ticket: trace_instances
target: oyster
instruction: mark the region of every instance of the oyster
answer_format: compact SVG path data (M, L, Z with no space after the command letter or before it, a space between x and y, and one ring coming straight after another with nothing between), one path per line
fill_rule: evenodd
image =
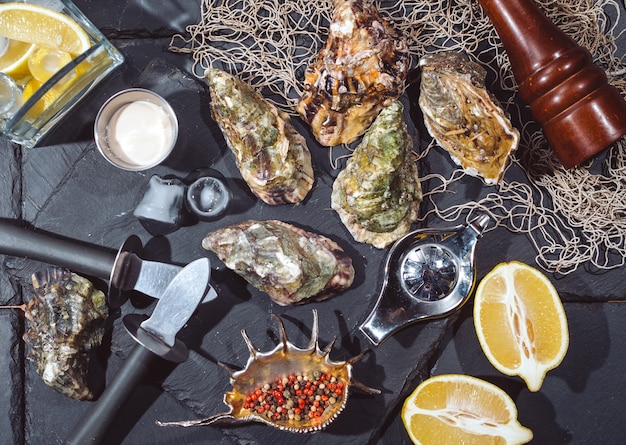
M420 60L421 72L421 80L419 104L424 116L425 125L431 135L468 174L481 176L487 184L494 184L499 182L503 175L511 155L518 147L520 135L518 130L514 128L502 109L496 104L485 87L486 72L482 66L467 59L464 55L451 51L447 51L425 56Z
M255 287L267 293L272 300L281 306L301 304L311 301L322 301L350 287L354 278L354 271L351 258L333 241L321 235L303 230L290 224L277 220L261 221L250 220L223 228L210 233L202 240L202 247L215 252L225 265L240 275Z
M228 145L235 155L237 165L244 179L253 193L263 201L272 205L301 202L311 189L314 179L310 153L305 140L295 129L291 123L288 115L280 111L249 86L232 75L217 69L208 69L205 74L210 89L212 118L218 123Z
M357 241L371 244L378 248L383 248L409 232L413 221L417 218L419 205L422 197L416 162L412 152L412 141L403 118L403 106L399 101L395 101L390 105L382 110L353 153L345 169L340 172L333 185L331 200L331 206L339 215L343 223Z
M330 146L353 142L367 130L382 108L401 95L409 66L408 46L405 37L368 2L361 0L333 0L334 11L330 26L327 42L314 61L305 71L304 92L297 105L297 110L304 120L310 124L313 133L321 145Z
M354 386L370 394L380 394L379 390L368 387L352 378L352 365L362 358L363 353L345 362L337 362L330 360L329 355L335 340L321 350L318 341L318 317L315 309L310 342L306 349L299 348L288 341L284 325L281 319L275 315L280 331L280 342L273 350L266 352L258 352L243 329L242 334L251 355L244 369L236 371L220 363L230 371L232 390L225 394L223 402L229 406L229 411L204 419L176 422L156 422L162 426L170 426L235 425L250 422L260 422L287 431L305 433L322 430L335 420L347 404L349 386Z
M90 281L66 269L58 267L51 267L32 275L32 281L35 293L24 309L27 325L23 339L30 347L29 359L35 363L38 373L45 383L64 395L80 400L89 400L93 398L93 394L86 384L86 377L89 365L89 352L101 345L108 316L108 307L104 293L94 288Z

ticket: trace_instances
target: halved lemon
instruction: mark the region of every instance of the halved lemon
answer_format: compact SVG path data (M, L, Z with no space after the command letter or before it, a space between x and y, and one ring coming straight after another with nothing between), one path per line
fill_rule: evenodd
M67 52L76 55L82 53L91 46L89 37L77 22L68 16L48 8L32 4L12 2L10 3L0 4L0 35L11 39L47 47Z
M562 361L567 351L569 343L569 335L567 321L563 305L555 288L548 278L540 271L524 263L514 261L499 264L482 279L476 291L474 305L474 324L480 344L488 360L501 372L507 375L520 376L526 383L529 390L534 392L539 390L548 371L558 366Z
M515 445L524 444L532 440L533 434L531 430L521 425L517 419L517 409L512 399L500 388L486 381L465 375L455 374L446 374L432 377L422 382L404 402L401 412L403 422L409 436L415 445L436 445L449 444L482 445L486 444Z
M29 75L28 60L30 56L35 48L35 45L29 43L16 40L9 40L7 49L0 57L0 71L8 75L17 81L28 76Z

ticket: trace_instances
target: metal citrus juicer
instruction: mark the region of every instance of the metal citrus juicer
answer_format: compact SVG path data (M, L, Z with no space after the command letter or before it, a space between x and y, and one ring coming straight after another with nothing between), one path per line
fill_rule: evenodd
M383 285L376 304L360 327L361 331L370 342L377 346L390 336L402 328L419 321L442 317L450 314L460 308L469 298L475 283L475 263L474 259L475 245L490 221L489 215L483 214L464 225L440 229L420 229L412 232L397 241L389 251L385 265Z

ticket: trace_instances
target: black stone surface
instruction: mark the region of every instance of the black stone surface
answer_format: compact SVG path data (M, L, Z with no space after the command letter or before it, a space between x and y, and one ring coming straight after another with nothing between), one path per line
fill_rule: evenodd
M201 306L181 335L191 349L190 360L176 368L164 363L135 394L120 414L106 444L270 444L274 443L377 444L411 443L397 415L405 396L430 374L463 373L485 378L506 390L517 403L521 423L535 431L534 444L620 444L626 441L621 405L626 391L622 382L625 305L609 300L625 300L623 268L595 275L582 269L565 277L551 277L564 300L570 329L570 351L560 367L549 373L540 392L531 394L519 379L502 376L487 362L475 338L470 303L454 316L405 328L353 366L355 379L383 391L378 397L353 391L345 412L324 432L301 436L258 425L233 428L161 428L154 421L189 419L225 411L222 396L230 387L227 373L217 361L243 367L249 354L239 330L245 329L259 351L273 349L279 335L270 314L282 315L291 341L302 347L308 343L314 307L320 314L320 341L323 346L338 336L330 357L346 361L370 346L356 329L374 303L381 283L380 271L385 252L354 243L329 206L330 187L336 172L329 165L326 151L309 140L317 176L313 192L301 206L273 208L256 201L248 191L209 112L209 97L204 84L190 74L191 56L168 53L169 36L199 21L200 2L185 0L144 2L117 0L107 2L75 1L77 5L127 58L125 64L87 97L79 107L38 147L30 150L0 141L0 216L42 230L116 250L129 234L139 234L151 259L184 264L206 254L213 262L212 282L220 297L211 303ZM203 236L214 228L251 218L283 220L323 233L338 242L356 261L356 284L347 292L328 301L290 308L279 307L228 270L199 244ZM0 444L62 444L93 402L71 401L45 385L25 356L26 350L20 338L25 326L16 311L0 311L0 398ZM165 96L177 112L181 124L179 141L172 156L162 165L146 172L130 173L113 168L97 153L92 134L93 120L101 104L113 93L131 86L147 87ZM221 171L236 196L236 206L221 221L190 223L165 237L152 237L132 214L151 174L185 177L195 169L207 167ZM526 237L499 229L487 233L478 243L476 254L479 279L499 262L515 259L534 265L535 252ZM133 344L115 314L105 343L95 356L91 374L95 388L100 392L113 377ZM44 264L23 258L1 257L0 303L18 303L27 299L30 275ZM447 156L432 150L422 168L452 168ZM464 192L449 199L464 201L480 194L480 182L469 178ZM122 306L121 313L150 312L152 306L144 299L137 299ZM297 121L297 128L308 135L306 127ZM432 218L432 226L447 226Z

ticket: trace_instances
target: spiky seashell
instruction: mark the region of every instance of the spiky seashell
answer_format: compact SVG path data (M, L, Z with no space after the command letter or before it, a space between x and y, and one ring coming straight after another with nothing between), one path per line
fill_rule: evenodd
M347 361L337 362L331 360L329 355L335 340L321 350L318 341L318 316L314 309L310 343L306 349L299 348L288 341L284 325L280 317L276 316L280 331L280 342L273 350L266 352L259 352L253 345L246 332L242 329L242 335L251 354L244 369L235 371L222 363L229 371L232 390L225 394L224 403L229 406L229 411L204 419L176 422L157 422L163 426L181 426L185 427L208 425L220 426L241 424L249 422L260 422L289 432L306 433L320 431L333 422L346 406L348 400L349 388L353 386L371 394L380 394L379 390L368 387L352 378L352 365L362 358L361 354ZM301 394L307 382L311 385L307 387L313 394ZM310 401L311 395L314 401L319 396L317 407Z
M354 278L354 271L351 258L333 241L319 234L306 231L290 224L277 220L259 221L250 220L245 222L234 224L210 233L202 240L203 248L213 251L227 267L233 270L257 288L267 293L272 300L278 304L284 306L324 300L350 287Z
M384 106L400 96L404 89L409 64L408 47L405 37L366 0L334 0L334 11L330 26L327 42L314 61L305 71L304 92L297 105L297 111L311 126L312 132L321 145L330 146L351 143L364 133Z
M420 61L421 71L421 81L419 103L427 130L440 146L447 150L454 161L462 167L468 174L481 176L487 184L494 184L500 181L508 164L510 156L518 147L520 135L518 130L514 128L502 108L495 103L485 86L486 71L482 66L469 60L461 54L451 50L424 56Z
M93 394L86 384L86 377L89 365L89 352L101 345L108 316L108 307L104 293L96 289L90 281L64 268L51 267L31 275L35 294L25 307L25 314L27 325L23 338L30 348L28 358L34 362L38 373L45 383L64 395L80 400L89 400L93 398Z
M391 105L383 109L354 151L345 169L340 172L333 185L331 200L331 206L339 215L343 223L357 241L371 244L378 248L383 248L408 233L418 214L418 210L422 197L416 161L412 151L412 139L403 118L403 105L398 101L394 101Z
M304 137L297 132L291 123L288 115L280 111L247 84L232 75L220 70L211 68L205 73L211 96L211 108L212 116L219 126L230 148L235 156L237 165L243 178L253 193L263 201L272 205L302 202L312 187L314 176L310 153Z

